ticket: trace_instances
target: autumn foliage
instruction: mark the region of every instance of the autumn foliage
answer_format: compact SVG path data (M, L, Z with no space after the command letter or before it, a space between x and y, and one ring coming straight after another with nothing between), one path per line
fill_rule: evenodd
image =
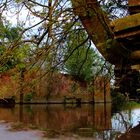
M50 73L47 74L42 77L42 73L41 71L37 72L34 71L24 72L24 77L23 81L21 81L20 77L20 72L19 72L15 70L12 70L6 73L2 74L1 73L0 82L0 89L1 87L0 94L0 98L10 97L14 96L18 101L20 93L20 92L21 87L25 98L26 96L30 95L33 102L34 101L43 101L50 100L55 101L59 100L59 101L64 99L64 96L71 97L75 97L80 98L85 101L92 101L93 97L94 96L95 96L95 100L99 101L103 101L104 99L104 92L105 92L107 100L110 100L110 85L108 80L107 79L105 84L105 78L103 77L97 77L95 81L90 83L91 84L84 82L86 81L79 81L77 80L73 77L69 75L60 73L54 73L50 74ZM22 82L22 88L21 86L21 82Z

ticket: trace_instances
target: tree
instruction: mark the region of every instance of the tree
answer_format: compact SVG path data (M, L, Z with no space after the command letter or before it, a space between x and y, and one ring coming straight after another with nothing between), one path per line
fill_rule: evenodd
M93 49L89 48L91 36L86 34L83 30L85 30L82 25L79 21L79 17L74 15L72 6L71 1L67 0L62 1L60 0L56 0L40 1L36 0L24 1L20 0L6 1L2 0L0 5L2 10L1 16L3 21L9 16L11 16L10 9L13 13L13 15L16 15L17 21L13 23L17 26L23 27L19 35L19 39L15 39L9 35L8 36L9 39L14 39L14 43L9 41L10 50L9 55L15 48L19 48L19 53L21 49L27 50L23 48L30 44L29 55L27 55L26 60L28 59L31 67L36 66L44 69L46 73L55 69L59 70L59 67L65 63L68 71L68 62L70 65L70 61L75 60L71 57L76 57L77 53L78 54L84 58L80 63L79 67L80 71L76 73L81 75L82 69L84 73L92 73L90 69L84 69L85 63L84 65L84 61L88 62L87 65L92 65L92 63L86 60L91 58L87 56L92 54ZM74 36L77 32L78 33L76 37L80 39L80 42L76 41L72 44ZM107 12L107 2L103 3L101 0L100 3ZM65 24L68 23L67 22L70 23L67 28ZM24 10L24 17L21 15ZM68 50L68 46L72 46L69 49L69 53ZM84 79L88 79L84 74ZM81 48L84 50L83 52L79 49ZM12 31L16 30L13 27ZM5 52L5 56L7 56L6 51ZM77 25L81 25L77 28ZM115 4L115 1L112 2ZM85 48L83 44L85 44ZM14 35L15 31L13 34Z
M55 69L58 70L64 65L68 72L75 62L74 59L76 56L79 65L77 72L75 71L74 75L82 76L82 79L89 79L89 75L88 77L87 74L92 75L92 71L93 67L88 69L86 65L91 66L93 62L90 56L94 55L93 59L94 57L98 61L104 63L96 53L92 54L94 51L90 46L91 35L85 32L80 20L78 16L75 16L73 12L74 12L73 8L71 4L72 1L66 0L62 1L58 0L38 1L37 0L33 1L32 0L28 1L16 0L17 1L2 1L0 5L3 10L1 14L1 20L3 21L3 25L6 25L6 20L8 16L11 16L10 9L13 13L13 19L16 15L17 21L13 23L15 27L9 28L9 31L12 31L10 35L8 31L7 37L10 39L8 43L10 47L9 51L9 55L12 55L12 52L15 52L16 49L16 55L18 52L18 56L23 56L22 50L26 50L27 46L29 50L27 56L23 55L25 57L19 60L23 62L18 64L22 66L28 61L28 66L29 64L31 69L35 66L37 66L44 69L45 73L44 74ZM109 12L108 5L115 5L116 1L110 2L112 1L105 2L99 1L102 6L105 10ZM17 39L17 32L15 29L20 26L20 33ZM93 64L94 68L98 69L99 65ZM3 56L8 56L6 50ZM22 16L22 12L24 12L24 17ZM14 42L10 42L10 40L14 40ZM84 58L80 60L80 57L83 57ZM90 62L86 60L91 59ZM75 37L78 40L74 40ZM82 48L85 51L81 51ZM76 55L80 55L77 58ZM27 59L24 62L23 59Z
M18 62L17 60L17 56L15 56L14 51L15 53L15 49L13 52L9 51L11 48L10 44L13 43L14 43L15 40L18 39L19 35L20 28L18 27L13 27L8 23L4 25L2 23L0 26L1 33L0 34L0 54L1 56L0 61L1 63L0 72L4 72L14 67L15 67Z
M11 17L12 16L15 20L15 15L17 19L18 20L13 23L17 26L23 27L22 28L22 29L19 36L20 40L16 40L15 43L9 43L14 47L11 47L10 51L11 51L16 47L21 45L21 43L23 47L25 43L32 43L33 52L30 56L32 65L36 63L36 64L41 66L45 63L48 65L46 66L48 70L56 68L57 69L60 63L64 63L60 61L63 60L63 56L60 51L63 48L65 48L65 40L67 40L67 35L71 33L70 30L78 21L78 17L73 14L73 10L72 8L71 1L67 0L62 1L60 0L36 1L38 0L32 1L33 0L28 1L16 0L10 1L6 1L2 0L1 4L0 5L2 10L1 17L2 20L6 19L10 16ZM68 21L72 23L70 27L65 30L63 30L64 25ZM16 35L15 29L13 27L11 30L13 35ZM6 36L10 39L13 39L13 36L9 35ZM107 3L105 3L101 2L102 5L107 5ZM22 15L24 11L24 18ZM11 13L9 12L12 11Z
M71 28L70 32L71 33L67 35L67 38L65 42L64 59L65 60L68 58L64 65L64 71L69 74L80 80L84 80L89 82L89 81L93 80L93 77L98 73L102 74L101 73L104 61L102 57L97 52L93 47L93 46L88 38L88 37L82 26L78 22ZM73 23L66 23L65 27L64 31L65 30ZM82 45L79 45L80 44Z

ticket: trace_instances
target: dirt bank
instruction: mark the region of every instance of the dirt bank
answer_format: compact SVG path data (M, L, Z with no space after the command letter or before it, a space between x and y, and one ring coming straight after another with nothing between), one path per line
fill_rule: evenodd
M10 131L9 128L10 130L10 125L6 123L0 123L0 139L3 140L42 140L42 137L40 132L36 131L31 131L33 130L29 131Z

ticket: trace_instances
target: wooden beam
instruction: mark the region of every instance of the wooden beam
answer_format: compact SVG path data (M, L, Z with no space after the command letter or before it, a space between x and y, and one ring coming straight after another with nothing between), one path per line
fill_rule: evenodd
M110 23L111 28L112 28L114 33L120 32L124 31L122 32L126 31L125 32L129 30L130 30L131 33L131 29L140 27L140 13L137 14L131 15L130 15L126 17L115 20Z
M140 11L140 0L128 0L129 11L131 15L132 14L139 13Z
M140 64L136 64L138 65L132 65L131 68L132 69L136 70L140 72Z
M140 50L136 50L138 51L133 51L131 54L131 59L133 60L140 60ZM139 61L139 62L140 62L140 61Z

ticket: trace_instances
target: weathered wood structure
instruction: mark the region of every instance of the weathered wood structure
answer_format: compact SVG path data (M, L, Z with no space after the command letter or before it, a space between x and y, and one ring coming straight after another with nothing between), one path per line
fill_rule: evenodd
M128 2L130 14L126 17L119 19L115 20L111 22L100 7L97 1L98 0L72 0L72 1L74 12L77 16L78 15L89 36L100 52L106 59L106 60L115 65L116 86L117 87L115 88L124 93L126 92L128 93L137 95L138 93L137 92L140 87L140 1L138 0L129 0Z

